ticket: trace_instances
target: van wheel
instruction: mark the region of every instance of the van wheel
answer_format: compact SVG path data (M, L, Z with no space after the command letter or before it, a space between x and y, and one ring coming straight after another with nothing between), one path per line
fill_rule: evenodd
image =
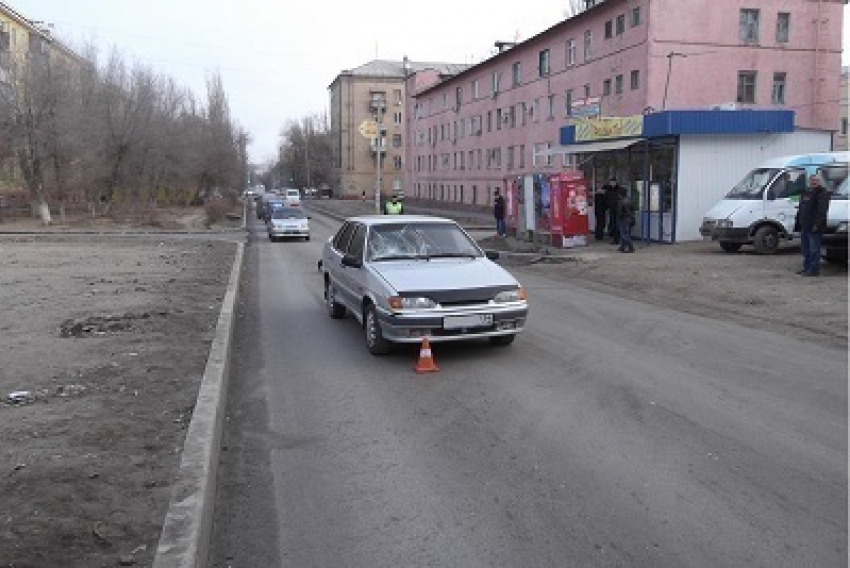
M741 243L731 242L726 242L720 241L720 246L723 251L730 253L738 252L742 245Z
M370 304L365 307L364 322L364 328L365 340L368 351L373 355L381 355L390 352L390 346L389 342L383 339L382 332L377 316L374 305Z
M779 248L779 233L773 226L763 226L756 231L754 238L754 245L755 249L758 254L775 254Z
M846 266L848 263L848 249L844 248L829 248L825 250L824 257L829 263L838 265L842 265Z
M325 297L328 316L334 319L342 319L345 315L346 311L345 306L336 302L334 288L328 281L325 286Z

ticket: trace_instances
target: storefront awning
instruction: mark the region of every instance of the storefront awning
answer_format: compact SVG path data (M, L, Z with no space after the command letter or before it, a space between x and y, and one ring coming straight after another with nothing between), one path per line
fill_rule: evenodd
M628 138L630 139L611 140L594 142L590 143L566 145L552 148L551 151L561 154L591 153L615 150L621 150L645 140L644 138Z

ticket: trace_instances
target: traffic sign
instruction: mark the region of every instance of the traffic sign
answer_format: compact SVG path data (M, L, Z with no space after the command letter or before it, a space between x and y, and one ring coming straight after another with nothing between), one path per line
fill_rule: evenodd
M376 121L367 119L362 122L359 126L359 133L366 138L377 138L378 134L378 127Z

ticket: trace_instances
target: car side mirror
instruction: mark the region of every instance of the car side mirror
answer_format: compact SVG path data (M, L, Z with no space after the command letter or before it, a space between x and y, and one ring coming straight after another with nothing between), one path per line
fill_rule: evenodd
M354 256L350 254L346 254L342 257L341 264L346 267L359 268L363 265L361 259Z
M485 255L489 260L494 261L498 259L500 255L498 251L488 250L489 251L485 251Z

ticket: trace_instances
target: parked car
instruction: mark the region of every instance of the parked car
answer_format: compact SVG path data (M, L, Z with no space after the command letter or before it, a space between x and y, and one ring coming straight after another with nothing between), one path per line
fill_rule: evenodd
M471 237L454 221L437 217L407 215L403 217L367 216L349 218L324 246L320 267L323 274L325 300L329 316L338 320L349 312L361 323L368 351L375 355L386 353L393 343L417 343L427 336L432 343L482 338L488 338L492 344L509 345L523 329L528 312L525 290L510 273L494 262L499 253L485 253Z
M280 238L303 238L305 241L310 239L309 217L299 208L294 208L283 206L272 210L266 223L268 236L272 242Z
M700 229L701 235L716 240L724 251L736 253L744 244L752 244L758 254L772 254L778 251L783 240L790 241L794 238L794 224L800 195L812 173L821 175L828 190L833 190L841 180L847 176L849 152L825 152L778 157L768 160L752 171L721 200L705 214Z
M283 207L284 203L281 197L269 191L268 193L264 194L261 200L257 204L257 218L267 222L269 214L274 208Z

